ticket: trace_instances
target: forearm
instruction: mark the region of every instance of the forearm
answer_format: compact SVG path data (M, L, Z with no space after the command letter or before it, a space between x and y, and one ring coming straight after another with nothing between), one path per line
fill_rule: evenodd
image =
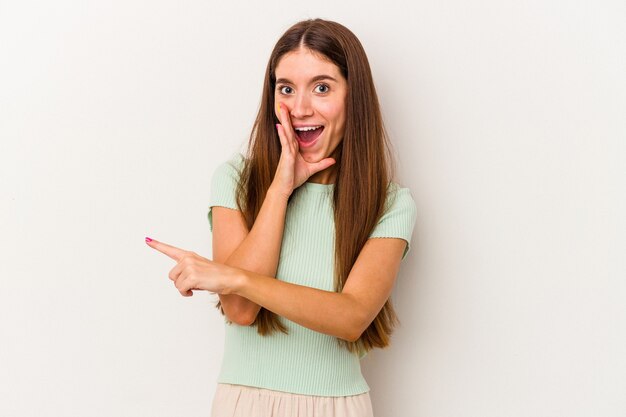
M239 276L233 282L232 293L242 296L275 313L312 330L331 335L350 341L358 339L369 323L366 313L356 300L349 294L326 291L310 287L289 283L270 277L247 271L240 271Z
M282 241L287 203L287 199L271 189L268 192L253 226L246 237L232 254L223 262L227 265L264 275L272 277L276 274ZM261 306L250 300L238 295L219 295L224 312L231 320L243 325L251 324L260 310Z
M269 189L254 224L246 237L224 263L231 266L269 276L275 276L278 264L284 228L284 224L287 206L287 199Z

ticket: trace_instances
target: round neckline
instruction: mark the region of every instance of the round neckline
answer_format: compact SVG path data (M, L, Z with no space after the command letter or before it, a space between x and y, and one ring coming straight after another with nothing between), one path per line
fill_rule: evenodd
M326 192L333 191L334 189L335 184L333 183L329 184L325 184L309 182L304 182L301 187L302 187L307 190L311 191L320 192Z

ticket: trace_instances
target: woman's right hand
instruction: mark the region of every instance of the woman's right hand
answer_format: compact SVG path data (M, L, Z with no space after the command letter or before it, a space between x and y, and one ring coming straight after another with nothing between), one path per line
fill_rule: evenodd
M288 198L294 190L303 184L312 175L329 167L335 163L334 158L325 158L318 162L312 163L305 161L299 151L299 146L289 116L289 109L283 104L279 103L277 108L278 112L278 118L281 123L276 125L281 144L282 149L280 158L271 188Z

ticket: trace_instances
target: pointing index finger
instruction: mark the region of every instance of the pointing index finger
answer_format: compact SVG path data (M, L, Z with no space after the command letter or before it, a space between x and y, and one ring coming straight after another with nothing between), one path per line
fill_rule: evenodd
M146 238L146 243L151 247L163 253L174 260L178 262L188 251L154 240L155 239Z

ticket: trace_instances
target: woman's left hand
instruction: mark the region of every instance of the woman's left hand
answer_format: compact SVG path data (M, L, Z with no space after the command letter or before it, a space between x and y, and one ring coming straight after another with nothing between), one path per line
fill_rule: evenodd
M214 293L223 294L227 294L231 292L234 279L237 275L238 269L212 261L199 255L194 252L181 249L152 239L146 238L146 243L151 247L168 256L177 262L176 266L169 272L169 277L174 283L176 287L183 296L193 296L192 290L205 290Z

